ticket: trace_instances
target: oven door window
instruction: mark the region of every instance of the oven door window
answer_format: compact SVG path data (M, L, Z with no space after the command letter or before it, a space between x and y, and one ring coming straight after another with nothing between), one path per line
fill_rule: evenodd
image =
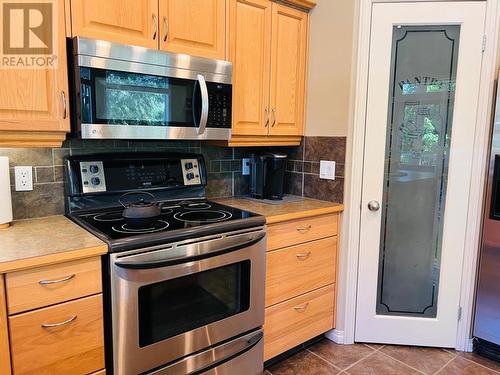
M209 324L241 313L249 309L250 301L250 260L244 261L165 281L140 287L138 291L139 309L139 347L144 347L180 334L191 331Z
M82 85L82 111L87 113L82 113L82 119L86 122L97 124L159 126L194 127L193 117L198 111L199 104L194 104L195 109L193 112L193 99L195 92L195 81L187 79L181 79L99 69L82 69L81 75ZM92 103L91 107L86 103Z

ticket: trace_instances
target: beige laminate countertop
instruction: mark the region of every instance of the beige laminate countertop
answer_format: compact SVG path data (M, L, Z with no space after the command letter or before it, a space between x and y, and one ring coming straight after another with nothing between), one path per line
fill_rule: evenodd
M345 207L341 204L306 198L300 201L273 205L274 204L261 203L251 200L243 198L221 198L214 200L222 204L234 207L259 214L265 216L267 224L271 224L291 220L326 214L341 212Z
M42 218L14 221L7 229L0 229L0 274L17 270L35 267L105 254L108 250L107 245L102 241L64 216L60 215Z

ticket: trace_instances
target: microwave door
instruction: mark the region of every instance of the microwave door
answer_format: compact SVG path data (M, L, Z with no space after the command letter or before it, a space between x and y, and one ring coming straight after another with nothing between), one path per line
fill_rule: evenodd
M206 127L208 121L209 105L209 98L207 85L204 76L199 73L195 82L193 94L193 121L195 125L196 131L198 135L202 135L205 133Z

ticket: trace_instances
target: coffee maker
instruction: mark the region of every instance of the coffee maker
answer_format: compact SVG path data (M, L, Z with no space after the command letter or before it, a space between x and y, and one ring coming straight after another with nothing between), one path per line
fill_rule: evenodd
M250 155L251 180L250 185L250 197L260 199L279 200L283 199L285 171L287 156L286 154L274 152L262 152L258 153L254 153Z

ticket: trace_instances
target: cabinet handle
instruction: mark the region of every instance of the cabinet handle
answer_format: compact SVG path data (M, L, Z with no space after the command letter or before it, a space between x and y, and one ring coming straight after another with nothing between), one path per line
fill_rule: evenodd
M50 280L41 280L40 279L39 284L43 286L48 285L60 283L67 281L75 277L75 274L71 274L71 275L64 277L60 279Z
M276 110L274 107L272 110L273 118L273 122L271 126L272 127L274 127L276 123Z
M309 304L309 302L304 303L303 305L297 306L294 307L294 310L298 312L304 312L307 308Z
M307 225L309 226L302 227L298 227L296 228L298 232L303 233L307 233L312 227L312 225Z
M265 110L267 119L265 125L266 129L269 125L270 119L270 115L269 110L266 106Z
M308 253L302 253L296 254L296 257L300 260L304 260L308 258L311 254L311 251L306 252Z
M72 322L77 319L77 315L73 315L73 316L66 320L62 322L56 323L45 323L41 324L41 327L46 329L49 328L53 328L63 326L68 324Z
M67 106L66 95L64 91L62 91L61 94L63 109L63 119L66 119L67 117Z
M165 42L167 41L169 32L169 25L168 20L166 16L164 16L163 19L165 27L165 34L163 40Z
M152 17L154 21L154 27L153 40L155 40L158 32L158 19L156 15L154 14L152 14Z

